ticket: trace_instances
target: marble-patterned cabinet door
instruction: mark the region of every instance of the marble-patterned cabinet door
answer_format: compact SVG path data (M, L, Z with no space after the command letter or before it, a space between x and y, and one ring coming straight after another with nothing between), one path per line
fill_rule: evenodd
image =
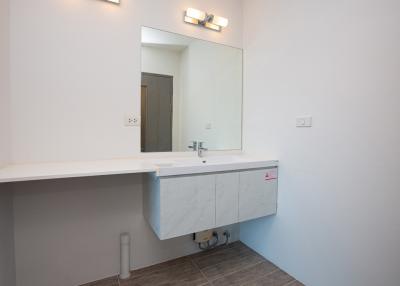
M237 223L239 218L239 214L238 210L239 204L238 200L239 198L239 172L230 172L226 173L221 173L216 175L216 227L219 227L232 224Z
M198 175L196 176L183 176L162 178L160 181L160 238L166 239L213 228L215 227L215 175Z
M277 168L272 169L266 169L244 171L240 172L239 203L239 221L244 221L275 214L277 210L277 192L278 188L277 175Z

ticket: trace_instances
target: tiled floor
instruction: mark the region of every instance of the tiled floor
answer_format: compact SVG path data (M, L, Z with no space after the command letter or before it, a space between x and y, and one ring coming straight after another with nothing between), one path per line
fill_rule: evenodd
M226 246L220 247L212 250L177 259L142 269L133 271L130 279L126 280L119 280L118 277L114 277L83 285L86 286L171 286L175 285L192 286L234 286L238 285L249 286L299 286L303 285L292 277L285 273L240 242L236 242Z

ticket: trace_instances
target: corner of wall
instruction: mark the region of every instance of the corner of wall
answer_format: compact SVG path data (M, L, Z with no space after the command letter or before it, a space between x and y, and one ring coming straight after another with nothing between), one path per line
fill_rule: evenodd
M0 169L11 161L11 148L10 109L11 105L10 92L10 50L9 45L10 41L9 22L10 4L9 0L0 1L0 139ZM13 207L13 193L11 185L2 183L0 186L0 272L0 285L16 286L16 274L14 248L14 230Z

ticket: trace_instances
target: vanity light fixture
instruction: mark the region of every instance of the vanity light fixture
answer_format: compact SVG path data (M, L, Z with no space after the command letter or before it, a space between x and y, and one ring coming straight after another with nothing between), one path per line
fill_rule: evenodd
M188 8L185 13L184 20L187 24L188 23L196 25L200 25L213 30L219 31L223 28L228 26L228 19L201 11L193 8Z
M120 0L107 0L105 1L111 2L116 4L120 4Z
M207 28L218 31L221 31L221 27L212 23L208 22L206 22L204 26Z
M185 23L186 22L192 24L198 25L199 23L200 22L196 19L186 16L184 18Z

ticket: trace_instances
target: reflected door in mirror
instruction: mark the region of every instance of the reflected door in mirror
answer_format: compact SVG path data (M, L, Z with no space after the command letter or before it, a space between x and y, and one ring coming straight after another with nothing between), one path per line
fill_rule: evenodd
M146 73L142 73L141 96L141 111L142 115L141 134L141 146L142 152L168 152L172 151L172 122L173 86L173 76Z

